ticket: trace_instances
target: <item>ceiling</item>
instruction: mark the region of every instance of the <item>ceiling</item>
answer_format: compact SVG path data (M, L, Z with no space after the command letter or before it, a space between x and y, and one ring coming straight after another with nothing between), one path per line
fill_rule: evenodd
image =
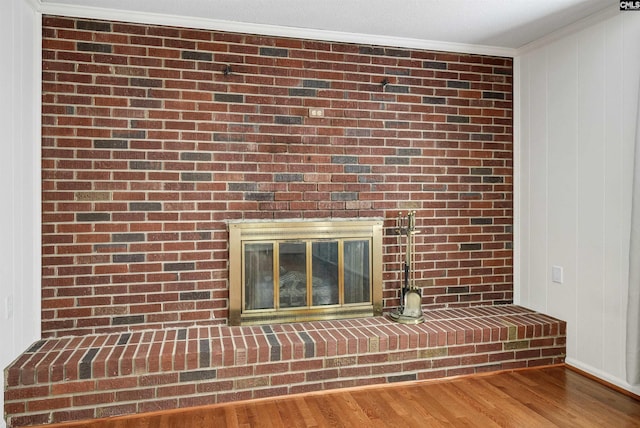
M268 33L267 29L293 30L298 29L329 33L335 35L356 35L361 39L368 36L374 39L391 39L482 46L509 49L518 49L557 30L607 8L618 7L617 0L242 0L39 0L43 13L70 10L82 11L81 15L91 14L92 9L100 18L107 11L124 12L140 21L146 15L152 23L157 23L159 17L177 17L187 22L191 19L201 22L207 20L213 23L208 28L230 23L251 25Z

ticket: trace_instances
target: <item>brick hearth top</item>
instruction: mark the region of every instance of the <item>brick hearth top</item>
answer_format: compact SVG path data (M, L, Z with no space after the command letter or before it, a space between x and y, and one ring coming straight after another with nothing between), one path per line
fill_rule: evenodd
M5 414L8 427L97 418L320 390L434 378L507 369L563 363L566 350L565 322L517 306L505 305L427 311L426 322L418 325L397 324L385 317L245 327L211 326L44 339L35 343L5 370Z
M211 326L46 339L36 342L6 370L7 385L27 385L74 380L103 378L170 371L184 372L183 377L207 377L209 370L214 377L215 368L317 357L326 357L455 345L460 344L502 341L554 335L558 334L562 323L550 317L518 306L507 305L435 310L425 313L426 322L418 325L397 324L385 317L245 327ZM554 332L542 330L559 329Z

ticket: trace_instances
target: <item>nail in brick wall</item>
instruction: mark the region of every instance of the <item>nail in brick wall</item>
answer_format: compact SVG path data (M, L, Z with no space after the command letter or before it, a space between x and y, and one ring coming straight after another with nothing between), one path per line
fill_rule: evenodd
M228 303L227 220L384 217L389 231L399 211L417 210L416 275L426 308L506 303L512 300L512 60L505 58L268 37L208 31L44 16L43 24L43 281L42 302L43 336L49 336L226 323ZM388 232L384 242L384 305L388 310L399 304L400 256L395 236ZM324 117L310 117L310 107L323 108Z

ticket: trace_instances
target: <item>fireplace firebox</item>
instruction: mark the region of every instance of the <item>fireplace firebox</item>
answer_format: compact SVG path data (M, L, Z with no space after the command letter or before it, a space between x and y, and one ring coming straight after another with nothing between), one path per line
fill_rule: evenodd
M237 222L229 223L230 325L244 325L361 317L382 314L382 219L359 219L349 220L259 222Z

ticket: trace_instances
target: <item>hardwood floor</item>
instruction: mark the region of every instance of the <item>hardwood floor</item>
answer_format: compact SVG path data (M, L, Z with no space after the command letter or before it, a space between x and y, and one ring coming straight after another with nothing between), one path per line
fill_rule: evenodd
M160 428L187 427L191 428L308 427L510 427L640 427L640 401L609 388L591 379L564 367L549 367L465 377L446 380L416 382L324 392L215 405L191 409L56 425L49 427L98 428Z

